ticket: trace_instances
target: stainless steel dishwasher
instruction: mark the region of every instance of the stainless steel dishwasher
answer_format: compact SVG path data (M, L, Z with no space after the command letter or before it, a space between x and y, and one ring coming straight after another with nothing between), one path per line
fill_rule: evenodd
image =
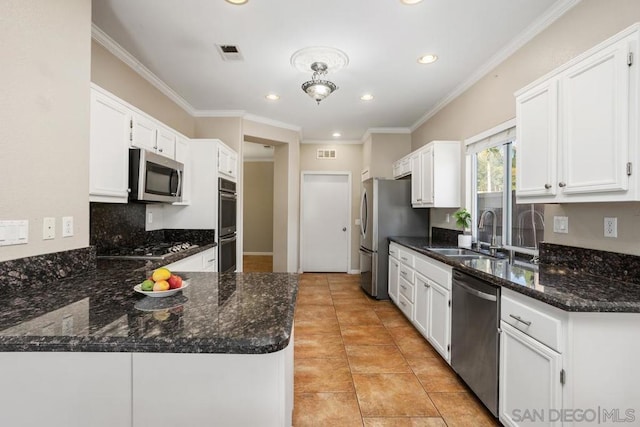
M498 416L499 349L499 321L500 288L468 274L455 270L453 276L452 299L451 354L451 365L456 372L467 384L494 416Z

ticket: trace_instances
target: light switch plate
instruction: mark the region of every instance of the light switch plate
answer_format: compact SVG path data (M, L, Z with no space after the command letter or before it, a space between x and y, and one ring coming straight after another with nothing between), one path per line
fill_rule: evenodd
M62 237L70 237L74 235L74 231L73 218L72 216L66 216L62 218Z
M554 226L553 231L556 233L561 233L565 234L568 233L568 217L564 216L554 216Z

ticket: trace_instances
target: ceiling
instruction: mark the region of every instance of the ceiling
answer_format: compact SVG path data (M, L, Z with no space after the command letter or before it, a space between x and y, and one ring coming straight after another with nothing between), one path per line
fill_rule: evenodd
M415 5L404 5L398 0L250 0L244 6L233 5L223 0L93 0L93 23L166 84L195 115L249 114L301 130L303 140L360 140L367 130L389 128L414 129L431 112L485 72L510 48L556 14L569 0L425 0ZM299 71L290 64L291 54L308 46L327 46L343 50L349 57L348 66L325 77L338 85L339 89L318 105L299 88L313 74ZM216 44L237 45L244 59L240 61L224 61L216 48ZM434 64L419 64L416 58L430 52L440 57ZM264 97L269 93L277 93L281 99L272 102ZM366 92L376 97L369 102L359 99ZM333 132L341 132L341 137L332 137Z

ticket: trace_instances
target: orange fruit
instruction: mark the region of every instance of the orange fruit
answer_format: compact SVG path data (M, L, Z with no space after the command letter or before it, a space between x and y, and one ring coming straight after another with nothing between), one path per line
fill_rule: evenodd
M165 280L158 280L160 281L156 281L153 287L153 291L164 291L169 290L170 286L168 282Z

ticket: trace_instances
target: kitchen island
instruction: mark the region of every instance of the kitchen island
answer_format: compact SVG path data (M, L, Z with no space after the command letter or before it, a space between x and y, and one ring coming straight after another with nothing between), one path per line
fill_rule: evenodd
M31 283L6 290L0 310L0 425L41 426L150 426L218 425L233 426L257 425L268 426L290 426L293 403L293 317L297 292L297 275L280 273L219 274L215 273L180 273L189 285L177 295L165 298L151 298L135 293L132 287L148 276L150 264L135 266L116 262L98 263L98 269L57 283Z

